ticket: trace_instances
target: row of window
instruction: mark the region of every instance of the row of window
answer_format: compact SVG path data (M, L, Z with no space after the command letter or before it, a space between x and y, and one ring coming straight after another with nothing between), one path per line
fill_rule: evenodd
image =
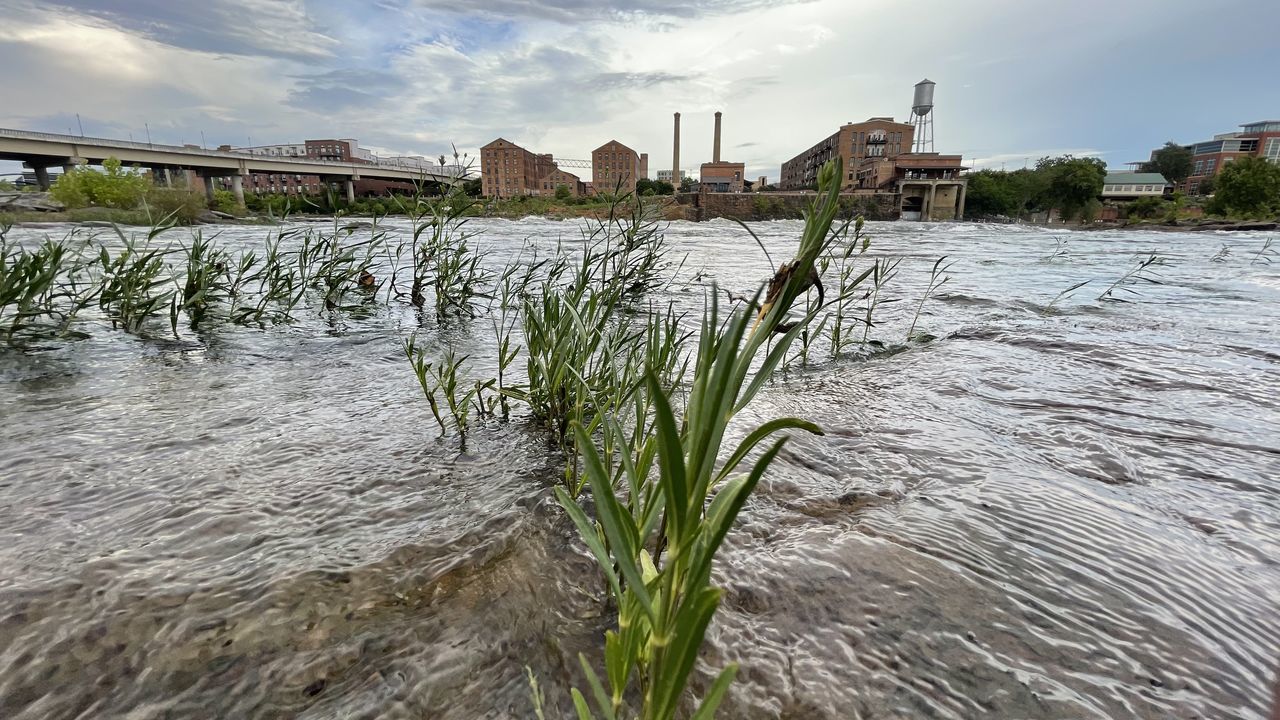
M1158 191L1163 192L1164 186L1158 185L1111 184L1104 186L1103 192L1127 193L1136 192L1151 192Z

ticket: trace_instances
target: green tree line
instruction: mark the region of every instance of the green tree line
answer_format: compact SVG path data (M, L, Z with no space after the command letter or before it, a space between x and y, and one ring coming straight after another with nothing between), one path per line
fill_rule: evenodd
M983 170L968 174L965 216L969 218L1001 217L1022 218L1034 213L1057 209L1062 219L1069 220L1096 214L1106 174L1106 163L1096 158L1081 158L1066 155L1041 158L1034 168L1011 171Z

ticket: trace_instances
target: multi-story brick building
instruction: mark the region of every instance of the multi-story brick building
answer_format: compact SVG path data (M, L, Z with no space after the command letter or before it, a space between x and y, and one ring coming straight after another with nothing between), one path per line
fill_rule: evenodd
M1204 181L1215 176L1229 163L1240 157L1261 157L1280 164L1280 119L1244 124L1241 131L1215 135L1212 139L1185 146L1193 152L1191 176L1177 185L1177 190L1197 195Z
M858 185L858 168L865 159L892 158L911 151L914 129L911 124L895 122L892 117L874 117L864 122L845 124L836 132L782 165L779 188L786 190L798 190L816 186L818 170L829 160L837 156L843 158L845 171L842 187L847 189Z
M585 186L578 177L557 167L552 155L534 153L503 138L498 138L481 148L481 168L482 194L487 197L504 198L525 195L537 196L553 195L558 186L565 185L575 197L585 194Z
M647 154L641 156L630 148L615 140L610 141L592 151L593 183L596 192L620 192L627 193L634 192L637 181L647 173Z

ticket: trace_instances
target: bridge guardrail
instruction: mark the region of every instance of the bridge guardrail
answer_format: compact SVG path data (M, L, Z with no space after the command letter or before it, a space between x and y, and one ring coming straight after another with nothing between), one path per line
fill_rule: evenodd
M93 137L0 128L0 138L39 140L72 144L88 144L125 149L148 150L184 154L196 156L238 159L249 157L261 160L296 162L331 167L337 167L358 172L361 168L374 167L437 175L447 175L455 178L464 176L463 169L458 166L446 166L442 169L397 163L369 162L358 163L323 160L302 157L294 158L198 148Z

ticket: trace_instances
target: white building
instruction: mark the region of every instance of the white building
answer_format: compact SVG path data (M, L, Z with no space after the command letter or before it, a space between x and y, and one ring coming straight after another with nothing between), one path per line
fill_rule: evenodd
M1145 197L1163 197L1166 193L1172 191L1172 185L1160 173L1111 173L1106 175L1102 195L1102 200L1129 200Z

